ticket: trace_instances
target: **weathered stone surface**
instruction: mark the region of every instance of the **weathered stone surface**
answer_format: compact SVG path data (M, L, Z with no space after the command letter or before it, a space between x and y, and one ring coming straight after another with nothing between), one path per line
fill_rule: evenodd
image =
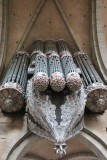
M48 38L58 39L60 37L65 39L71 45L73 49L75 49L74 44L59 15L53 2L54 1L47 1L40 15L38 21L34 25L30 34L24 45L25 48L29 48L32 41L35 37L42 37L44 40ZM29 22L39 1L40 0L34 1L36 0L21 1L21 3L17 0L9 0L9 20L8 27L9 25L8 34L7 56L6 59L6 66L13 54L19 42L24 30ZM69 22L76 34L78 40L83 50L91 56L90 43L90 26L91 20L90 22L91 12L90 13L91 6L91 0L82 0L78 2L78 0L72 1L68 0L68 3L66 3L66 0L61 1L61 5L63 8ZM27 121L26 116L17 115L7 116L0 113L0 134L1 132L0 139L0 157L2 160L6 160L1 158L3 153L3 157L6 157L7 152L20 137L19 135L26 133L27 127ZM85 114L85 125L91 132L95 134L107 145L107 111L103 115L91 114ZM105 22L104 26L106 38L107 41L107 26L106 28L107 22L107 1L104 0L105 6L103 6L104 10L104 16ZM74 151L80 151L82 144L77 143L78 147L76 149L74 145L72 145L77 142L77 140L73 143L69 142L72 146L69 154L74 148ZM55 159L54 158L55 153L51 154L50 147L45 149L48 151L44 155L51 155L45 158ZM35 146L38 147L38 153L44 151L44 144L41 140L41 146ZM92 57L94 64L97 62L94 54ZM0 2L0 14L2 14L2 7ZM106 53L102 46L103 53L106 54ZM0 15L0 20L2 20L2 15ZM0 21L0 28L2 28L2 25ZM32 147L31 149L30 152L34 149ZM102 0L98 1L102 3ZM0 30L0 35L2 33ZM105 55L104 57L106 62ZM85 151L83 148L83 152ZM102 42L102 36L101 39ZM100 60L100 58L97 59ZM100 159L103 160L103 158ZM25 17L26 14L26 19ZM100 30L100 25L99 28ZM0 56L1 58L1 53ZM90 149L90 144L89 147ZM86 145L85 148L86 150Z

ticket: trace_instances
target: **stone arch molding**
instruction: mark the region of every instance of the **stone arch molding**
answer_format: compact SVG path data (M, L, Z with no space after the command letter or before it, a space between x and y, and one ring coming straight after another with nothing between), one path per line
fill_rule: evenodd
M92 56L95 57L96 63L97 68L98 66L99 71L106 83L107 85L107 53L106 55L107 50L107 46L106 42L105 38L106 39L104 31L104 17L103 19L104 12L103 7L104 9L104 1L102 0L92 0L91 3L91 23L92 29L91 33L92 37L92 41L91 45L92 51Z
M45 5L46 1L47 0L41 0L40 3L39 3L37 8L31 18L23 33L23 34L19 42L17 47L16 48L15 53L22 49L25 42L28 37L29 34L32 29L32 28L34 24L37 20L38 19L39 19L40 12L42 11ZM82 50L79 43L73 30L69 23L69 21L68 21L64 11L60 4L59 0L53 0L54 4L55 4L56 8L57 9L60 16L66 28L69 33L69 34L73 40L77 50L83 51Z
M16 142L13 146L11 146L8 144L5 149L5 153L2 155L1 160L21 160L35 142L37 143L37 142L41 139L32 134L26 133L23 137ZM97 158L98 156L99 160L107 160L107 145L98 137L88 130L89 129L84 128L82 132L79 135L78 133L78 137L80 141L81 142L87 146L96 156ZM91 156L90 154L90 158L94 158L96 157L91 157ZM10 148L9 150L7 149ZM84 157L86 156L85 154ZM71 156L72 158L72 155ZM89 158L89 155L88 156Z
M8 24L7 26L8 18L8 0L1 0L0 3L0 75L1 75L3 70L6 56L6 52L7 38L7 32Z

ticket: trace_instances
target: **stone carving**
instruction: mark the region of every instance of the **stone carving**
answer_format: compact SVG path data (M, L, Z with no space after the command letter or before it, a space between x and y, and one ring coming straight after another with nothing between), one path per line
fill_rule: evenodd
M77 65L80 67L83 79L84 88L85 88L87 95L87 99L86 106L88 109L89 110L96 113L100 113L104 112L107 108L107 86L103 84L105 83L103 81L100 77L94 67L86 53L82 52L76 52L74 55L74 59Z
M107 107L107 86L105 86L103 82L91 63L88 56L83 52L79 52L74 54L74 61L70 53L67 45L65 41L61 40L58 41L57 44L51 40L45 42L45 54L44 51L44 42L40 40L36 40L34 44L34 48L33 52L31 56L31 61L29 67L33 69L32 73L29 72L28 65L29 61L27 52L18 52L13 58L11 64L3 82L3 83L0 87L0 105L3 111L10 112L14 112L18 111L25 105L25 101L24 97L26 93L27 99L28 127L35 135L48 139L54 142L55 146L54 148L57 153L62 155L66 153L66 147L67 149L66 141L79 133L83 129L84 125L84 117L85 103L89 110L93 112L98 113L104 112ZM32 78L27 82L27 68L29 77L29 73L32 74ZM78 73L78 69L74 62L75 60L78 66L82 70ZM26 88L27 83L27 91L25 94ZM59 53L58 55L57 47L58 47ZM83 79L83 86L82 83L82 77ZM80 73L83 75L80 77Z
M16 83L10 82L6 83L4 85L0 86L0 107L1 107L3 111L9 112L12 113L10 112L15 112L19 110L23 107L25 103L23 90L22 90L21 86Z
M87 92L87 100L86 104L87 108L93 112L99 113L104 112L107 108L107 86L106 86L101 83L95 83L91 84L89 87L88 85Z
M74 62L71 54L69 50L69 48L67 44L64 40L58 40L57 43L57 45L60 57L61 57L62 66L63 66L64 73L66 80L67 88L68 86L69 90L74 91L79 90L81 88L82 82L82 81L77 71L77 68Z
M47 74L43 72L38 72L33 78L33 83L34 87L40 91L45 91L48 87L49 83L49 79Z
M59 92L63 90L65 86L65 80L63 74L59 72L55 72L51 74L50 80L50 84L53 90Z
M48 71L47 61L47 57L43 52L44 44L42 40L36 40L33 45L34 45L34 49L33 54L35 53L34 57L31 56L31 64L34 64L35 68L34 70L33 83L35 88L39 90L37 91L43 91L47 89L49 84ZM33 58L35 59L32 59Z
M83 119L84 113L85 104L86 98L83 87L82 86L80 90L65 96L65 103L62 105L60 107L58 112L60 112L60 119L59 121L57 116L58 116L56 112L57 107L53 104L52 104L50 96L45 94L42 92L40 92L33 88L33 84L32 79L31 79L28 84L27 89L27 100L28 120L28 126L31 131L37 135L51 140L55 142L60 143L61 145L68 139L74 136L79 133L82 129L84 125Z
M82 84L82 81L79 74L75 72L71 72L69 73L68 73L66 77L67 87L72 91L76 91L80 89Z
M20 51L14 55L9 66L3 82L1 86L0 87L0 105L1 109L5 112L13 112L19 111L23 106L24 108L25 102L24 98L27 84L27 71L29 60L29 56L27 52L23 51Z
M53 90L57 92L59 92L63 90L65 86L65 78L64 76L62 67L59 55L58 56L56 44L54 41L50 40L49 40L45 42L45 52L48 57L49 65L49 69L50 81L50 85Z

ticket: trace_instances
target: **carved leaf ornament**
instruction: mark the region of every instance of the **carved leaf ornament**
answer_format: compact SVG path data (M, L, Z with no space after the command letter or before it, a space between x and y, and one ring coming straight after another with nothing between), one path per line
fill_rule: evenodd
M76 91L70 94L65 96L65 103L59 107L59 110L58 110L56 105L52 103L51 99L49 95L43 94L43 92L40 92L33 87L32 79L28 82L27 91L27 100L28 120L28 126L31 131L38 136L41 137L54 141L56 143L55 146L56 152L61 154L65 153L66 145L65 146L65 141L71 138L77 134L81 131L84 125L84 121L83 116L84 118L84 112L86 99L86 95L84 92L83 85L79 91ZM57 112L60 112L60 120L58 120L59 118Z

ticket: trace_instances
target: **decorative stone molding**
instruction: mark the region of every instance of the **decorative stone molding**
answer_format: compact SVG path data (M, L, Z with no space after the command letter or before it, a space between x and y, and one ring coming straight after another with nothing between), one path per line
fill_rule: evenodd
M24 92L22 88L19 84L11 82L7 82L9 83L5 83L4 85L0 86L0 107L2 107L1 109L4 111L12 113L13 112L19 111L24 105L25 103L24 96L23 92Z
M91 42L92 48L92 56L95 57L97 63L97 67L99 68L100 73L105 81L107 81L107 53L106 55L107 51L107 46L106 44L103 23L104 25L103 10L104 7L103 0L93 0L91 1L92 5L92 44Z
M35 89L34 91L33 86L32 78L29 82L27 89L27 101L28 121L28 126L30 130L38 136L41 137L48 139L52 141L60 143L62 146L64 142L77 134L81 131L84 125L83 116L84 116L84 112L86 97L83 87L81 87L80 91L73 93L70 94L65 97L66 99L64 104L60 106L59 111L60 113L61 111L61 121L57 120L56 107L51 101L50 96L47 95L39 92Z
M63 90L65 86L65 80L63 74L62 74L59 72L56 72L52 73L52 74L50 78L50 84L53 90L59 92Z
M107 108L107 86L106 86L101 83L93 83L92 85L88 86L87 91L87 100L86 104L87 108L93 112L97 113L101 113L105 111Z
M72 91L76 91L80 89L82 84L82 81L78 73L74 72L70 73L69 73L66 78L67 83L67 87Z
M7 20L8 14L8 0L1 0L0 5L0 25L1 23L0 32L0 76L2 73L3 69L5 60L6 52L7 37L7 26L8 18Z
M28 152L31 147L35 142L38 143L40 139L38 138L40 137L35 136L35 135L24 132L23 131L23 135L21 132L21 136L18 137L17 140L13 141L12 144L8 143L4 151L3 155L1 155L1 160L11 160L16 159L14 160L19 160L24 157L27 152ZM106 150L107 146L99 137L95 135L87 129L85 127L80 134L78 134L79 141L86 145L88 148L89 146L92 151L96 156L97 157L102 160L106 160L107 158L107 154ZM81 154L68 155L70 156L66 158L68 158L72 157L72 158L76 156L77 155L79 158L79 155L81 156L80 157L84 157L88 156L89 157L94 157L92 158L96 157L92 154L88 153L84 155L82 154ZM64 158L61 159L64 160Z
M49 79L47 74L43 72L39 72L34 76L33 77L33 83L34 87L40 91L45 91L48 87L49 83Z

